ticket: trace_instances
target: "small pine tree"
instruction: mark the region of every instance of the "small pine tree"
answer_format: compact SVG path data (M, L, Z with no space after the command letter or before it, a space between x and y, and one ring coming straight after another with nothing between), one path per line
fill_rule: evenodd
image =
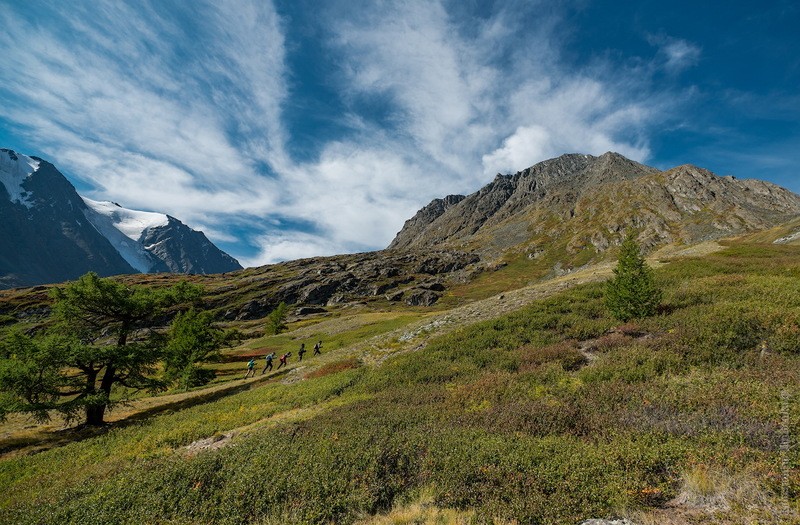
M662 298L662 292L656 283L651 268L647 265L633 234L629 232L622 244L617 266L614 270L614 277L606 283L605 300L607 306L615 318L622 321L638 318L643 318L654 314Z
M283 301L267 316L266 325L266 331L267 333L276 335L283 331L287 328L285 321L288 309L287 305Z

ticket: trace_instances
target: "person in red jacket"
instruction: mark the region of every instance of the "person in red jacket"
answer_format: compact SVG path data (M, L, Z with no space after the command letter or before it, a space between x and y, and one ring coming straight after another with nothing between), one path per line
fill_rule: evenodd
M282 367L287 365L287 361L290 356L292 355L290 351L280 356L279 360L279 364L276 370L280 369Z

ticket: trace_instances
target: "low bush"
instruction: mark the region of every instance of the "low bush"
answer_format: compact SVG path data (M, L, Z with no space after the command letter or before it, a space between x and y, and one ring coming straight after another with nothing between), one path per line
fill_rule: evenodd
M525 372L536 368L546 363L555 362L559 363L562 369L569 371L577 370L587 363L587 358L578 350L576 341L572 340L568 340L541 347L525 346L519 349L520 359L520 372Z

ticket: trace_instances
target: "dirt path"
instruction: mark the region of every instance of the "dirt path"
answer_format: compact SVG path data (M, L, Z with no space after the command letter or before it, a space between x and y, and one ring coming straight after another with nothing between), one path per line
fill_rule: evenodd
M96 428L85 428L68 423L59 414L54 414L49 422L37 423L25 414L9 414L6 420L0 427L0 459L39 452L77 440L88 438L104 433L110 428L132 424L163 412L178 410L203 403L211 402L220 398L263 386L266 382L278 380L286 376L289 371L285 370L249 379L240 379L198 390L136 399L116 407L106 414L106 422L113 425Z
M495 318L519 309L536 300L543 299L578 285L587 283L604 281L611 277L615 263L609 262L580 269L556 278L499 294L439 313L430 316L403 328L385 333L353 346L360 351L360 357L364 362L375 365L379 364L391 355L421 349L433 337L448 333L470 324ZM652 267L660 267L674 260L709 255L725 248L718 241L708 241L692 246L667 245L646 258ZM400 345L390 344L396 340Z
M551 296L580 284L604 281L612 274L613 265L609 263L583 269L543 282L499 294L439 313L405 327L373 338L355 345L361 352L360 358L365 362L374 365L378 365L391 355L422 349L432 337L445 334L474 323L491 319L517 310L536 300ZM395 340L398 344L392 344Z

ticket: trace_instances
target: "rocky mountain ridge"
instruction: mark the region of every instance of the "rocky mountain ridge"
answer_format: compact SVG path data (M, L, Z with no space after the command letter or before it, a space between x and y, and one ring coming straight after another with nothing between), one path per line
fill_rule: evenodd
M454 285L468 282L473 275L485 270L477 255L466 252L425 250L371 252L301 259L221 274L181 276L174 274L133 274L120 277L125 282L158 286L168 286L184 279L203 286L206 291L204 299L205 307L214 311L219 319L240 321L263 318L281 302L295 306L294 314L301 316L322 313L329 307L357 306L372 302L384 307L391 305L432 306ZM45 319L49 313L48 286L39 286L32 288L0 291L0 324L4 316L10 319Z
M639 231L639 239L647 247L673 243L689 244L775 226L800 215L800 196L768 182L717 176L707 170L689 165L680 166L664 172L635 162L616 153L609 152L598 157L580 154L569 154L542 162L513 175L498 175L493 181L469 196L453 196L435 200L409 219L390 245L390 249L434 247L438 249L455 248L497 257L511 250L539 256L553 250L571 255L588 248L597 254L618 243L624 230L631 227Z
M207 302L220 318L231 320L261 319L282 301L295 306L298 312L312 314L326 308L373 301L380 307L399 302L411 306L432 306L454 286L478 280L483 288L472 296L481 297L529 284L547 276L559 276L585 265L606 261L626 229L636 228L646 249L668 244L689 244L773 227L800 216L800 196L766 182L717 176L707 170L687 165L662 172L609 152L599 157L573 154L546 161L514 175L500 175L485 187L469 196L452 195L432 202L409 220L389 249L376 252L304 259L224 274L192 277L208 289ZM170 247L155 234L144 239L148 246ZM169 282L177 277L158 276L159 282ZM793 236L792 228L774 238ZM137 282L149 281L149 277L130 277Z
M430 306L436 303L453 283L467 281L472 272L478 271L480 259L477 255L463 252L430 250L420 251L382 251L303 259L237 272L228 277L230 284L214 291L209 300L211 307L223 309L222 318L233 320L253 319L265 316L281 302L312 307L303 311L310 313L321 311L319 307L342 305L365 300L379 300L415 306ZM234 301L236 307L231 307L230 293L239 295L244 300Z

